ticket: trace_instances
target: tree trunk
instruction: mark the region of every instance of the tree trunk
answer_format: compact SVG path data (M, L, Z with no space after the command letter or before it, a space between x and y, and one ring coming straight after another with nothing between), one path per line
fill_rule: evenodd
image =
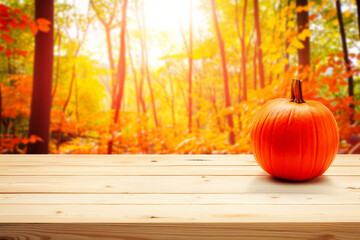
M216 9L216 5L215 0L212 0L212 11L214 22L220 50L222 63L222 67L224 83L225 100L227 108L231 107L231 102L228 83L228 76L226 63L226 59L224 43L221 34L219 27L217 14ZM233 121L232 114L228 113L227 116L228 124L230 129L229 138L229 142L232 146L235 142L235 135L233 130L234 126Z
M263 88L265 87L264 66L263 68L263 58L261 46L261 33L259 19L259 15L258 0L254 0L254 20L256 32L256 42L258 54L257 53L258 59L259 73L260 83L260 87Z
M310 67L310 38L308 37L303 41L300 40L304 46L304 48L300 49L298 49L299 68L299 73L303 72L303 70L305 70ZM308 29L309 27L309 12L304 10L300 12L297 12L297 18L298 32L301 33L304 29ZM308 5L308 0L296 0L296 7L303 6L303 7ZM307 81L307 78L303 79Z
M117 124L119 116L119 112L121 104L123 97L125 80L126 72L126 46L125 42L126 28L126 20L127 20L126 16L127 6L128 0L124 0L123 2L122 11L121 29L120 36L120 47L119 60L118 64L116 77L117 87L116 96L115 109L114 124ZM113 140L111 139L108 144L108 154L112 153Z
M144 16L143 8L141 8L142 24L143 29L143 33L144 61L145 64L144 64L146 76L146 79L148 83L151 100L152 107L154 120L156 128L160 127L159 126L159 122L158 121L156 108L153 90L151 82L151 77L149 69L148 51L146 35L145 14Z
M247 4L247 0L244 1L243 11L242 28L242 35L241 37L239 28L238 19L238 1L236 0L235 3L235 23L238 37L240 41L241 47L241 72L243 81L242 92L242 100L247 100L247 90L246 63L246 53L245 44L246 16ZM240 103L241 98L240 97L240 92L238 98L238 99ZM239 91L240 91L241 85L239 82Z
M346 66L346 70L349 76L348 77L348 95L351 97L355 96L354 95L354 89L353 76L354 75L350 74L351 68L351 64L349 58L346 40L346 35L343 22L341 8L341 4L340 0L337 0L336 3L337 14L339 25L340 32L342 44L344 55L344 59ZM354 115L355 105L351 104L349 105L352 110L350 117L351 125L354 121L353 119Z
M43 139L34 143L29 143L27 149L27 153L32 154L48 154L49 133L50 121L51 99L52 80L53 62L53 44L54 46L53 38L54 2L49 0L35 0L35 19L42 18L48 19L51 23L49 32L38 32L35 38L34 74L31 107L29 130L29 136L35 135Z
M144 40L144 28L141 23L140 16L140 11L138 7L138 4L136 4L136 17L139 33L139 37L141 48L141 57L140 62L141 60L140 66L140 75L139 98L141 105L143 114L147 113L145 112L147 111L145 102L143 96L143 90L145 75L145 63Z
M257 88L257 58L256 60L257 56L257 46L255 43L254 50L253 63L254 79L254 90L258 89Z
M52 94L52 100L55 96L56 92L58 83L59 75L60 59L61 42L61 36L60 29L59 27L57 34L59 39L58 40L57 58L55 80L54 88Z
M107 44L108 56L108 60L110 65L111 77L112 92L111 93L112 101L111 105L111 109L114 109L115 107L115 102L117 85L116 78L116 73L115 64L113 56L112 46L111 37L111 31L110 26L106 25L105 26L105 31Z
M137 75L136 70L134 66L133 58L132 57L130 44L130 40L129 35L127 30L127 35L128 49L128 53L130 62L130 66L133 74L136 94L137 112L139 117L140 113L140 106L139 95L139 91L137 79Z
M188 81L189 86L188 91L188 95L189 101L188 99L189 104L188 119L188 130L191 134L192 128L192 72L193 62L192 53L193 49L192 34L193 36L192 29L192 0L190 0L190 11L189 30L189 53L188 60L189 64Z

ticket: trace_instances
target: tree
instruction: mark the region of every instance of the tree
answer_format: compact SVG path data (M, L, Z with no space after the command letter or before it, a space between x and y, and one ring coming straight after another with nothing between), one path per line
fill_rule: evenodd
M309 28L309 17L308 4L308 0L296 0L297 14L297 19L298 33L301 34L304 30L308 30ZM302 48L298 48L298 57L299 69L300 67L299 74L310 67L310 39L311 38L307 37L303 40L300 39L300 40L304 47ZM307 78L303 79L307 81Z
M256 33L256 39L257 51L258 61L259 71L260 87L263 88L265 87L264 66L263 68L263 58L261 44L261 33L259 21L259 17L258 0L254 0L254 17Z
M215 0L212 0L212 13L216 32L218 41L219 43L220 52L222 65L223 78L224 82L224 87L225 97L226 107L229 108L231 107L231 102L229 90L228 79L225 50L224 44L220 30L218 22L218 19L216 9L216 5ZM229 113L227 115L228 124L230 129L229 136L229 142L232 146L235 142L235 138L234 129L233 131L234 125L232 115L233 114Z
M346 40L346 35L343 22L341 8L341 4L340 0L336 0L337 17L338 19L342 45L343 50L344 54L344 59L347 75L348 73L348 93L349 97L353 97L354 95L354 86L353 77L352 73L350 73L352 69L350 59L349 61L349 57L348 50ZM354 122L353 117L355 108L355 104L350 104L350 109L351 107L353 111L351 115L350 116L350 120L352 124Z
M242 87L243 92L242 96L242 100L246 101L247 99L247 86L246 67L246 59L245 38L246 17L247 5L247 0L244 1L243 11L242 28L242 34L240 34L239 24L238 19L238 0L236 0L235 3L235 22L236 30L241 46L241 70L243 82ZM240 91L238 99L240 103L241 98L240 97ZM241 85L241 80L239 83L239 92Z
M117 85L116 94L115 111L114 120L114 124L117 124L119 116L119 112L121 104L123 97L125 81L126 71L126 45L125 41L126 33L126 24L127 16L126 16L128 0L124 0L123 2L122 11L121 29L120 36L120 47L119 60L117 68L116 79ZM113 140L111 139L108 144L108 154L112 153Z
M102 2L96 6L93 0L90 0L91 7L94 9L97 18L103 26L105 31L106 41L107 45L108 59L110 68L111 76L111 83L112 87L111 92L111 109L115 109L115 101L117 84L116 79L116 70L114 58L113 54L112 39L112 31L116 25L114 23L118 6L118 0L111 1L111 4ZM109 12L109 16L105 16L105 12ZM103 10L102 7L106 7L106 11Z
M50 31L46 33L40 32L35 36L35 41L34 75L30 117L29 128L29 136L35 135L41 138L43 140L28 144L27 153L32 154L42 153L47 154L48 152L49 133L50 121L51 97L52 82L53 62L53 30L54 8L54 2L50 0L35 0L35 19L44 18L51 22Z

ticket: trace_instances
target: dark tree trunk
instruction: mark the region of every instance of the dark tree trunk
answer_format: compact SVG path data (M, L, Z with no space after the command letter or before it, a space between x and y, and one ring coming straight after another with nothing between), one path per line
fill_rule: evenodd
M340 32L342 45L344 54L344 59L346 66L346 70L348 74L351 70L351 64L349 58L346 40L346 35L343 22L341 8L341 4L340 0L337 0L336 3L337 14L339 25ZM353 76L352 74L348 76L348 95L351 97L355 96L354 95L354 89ZM353 118L355 107L354 103L349 105L353 111L351 115L350 116L350 120L352 124L354 122Z
M261 46L262 42L261 41L261 32L260 28L259 17L258 0L254 0L254 20L256 32L256 42L258 54L257 53L258 58L259 74L260 83L260 87L263 88L265 87L265 79L264 75L263 58Z
M228 77L225 50L224 44L219 27L217 14L216 9L216 5L215 0L212 0L212 11L214 22L220 50L222 63L222 67L224 83L225 100L227 108L231 107L231 102L228 83ZM227 118L229 127L230 129L229 138L229 142L232 146L235 142L235 135L233 129L234 127L232 114L227 114Z
M35 19L44 18L51 22L50 31L48 32L40 32L36 34L35 41L34 75L31 108L29 130L29 136L34 135L39 137L43 140L33 143L29 143L27 149L27 153L32 154L47 154L48 152L49 133L50 121L51 98L53 63L53 44L54 46L53 38L54 4L53 0L35 0Z
M193 46L193 39L192 34L193 36L192 29L192 0L190 0L190 15L189 28L189 32L190 36L189 37L189 53L188 60L189 64L188 81L189 86L188 91L188 99L189 104L188 119L188 131L191 132L192 130L192 76L193 60L192 56Z
M306 37L305 41L301 41L304 46L304 48L300 49L298 49L298 57L300 70L299 73L300 73L304 70L310 66L310 38ZM309 27L309 12L307 11L300 11L302 12L297 12L297 20L298 32L301 33L304 29L308 29ZM307 6L308 4L308 0L296 0L296 7L303 6ZM307 78L303 79L307 81Z
M52 100L55 96L56 92L58 83L59 75L60 59L61 42L61 38L60 27L57 34L59 39L58 40L57 58L56 69L55 79L54 88L52 94Z

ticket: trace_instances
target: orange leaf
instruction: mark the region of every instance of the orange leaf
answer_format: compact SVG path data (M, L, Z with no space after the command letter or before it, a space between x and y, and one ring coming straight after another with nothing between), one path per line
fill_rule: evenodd
M12 44L14 40L13 39L12 37L7 34L5 34L5 33L1 35L1 37L3 40L9 44Z
M309 16L309 20L311 21L315 19L317 16L316 14L311 14L313 15Z
M36 21L37 24L42 25L49 25L51 22L48 20L44 18L38 18Z
M34 21L31 25L31 31L34 35L37 34L38 30L37 26L35 22Z
M38 25L38 29L43 32L48 32L50 29L49 25L52 23L46 19L42 18L38 18L36 21L36 22Z
M316 65L320 62L320 59L318 58L315 60L314 60L313 64Z
M31 143L36 143L34 142L38 141L42 142L43 140L39 137L35 135L31 135L29 139L30 144Z

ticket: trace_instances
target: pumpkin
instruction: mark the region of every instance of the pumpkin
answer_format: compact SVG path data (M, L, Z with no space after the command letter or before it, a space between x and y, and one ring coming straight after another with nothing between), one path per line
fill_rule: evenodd
M338 129L337 124L333 115L328 108L319 102L310 100L305 102L302 95L302 80L293 78L291 88L291 100L285 99L277 99L267 102L258 112L254 119L251 131L251 149L258 164L269 174L277 178L292 181L302 181L314 178L323 174L329 167L333 161L337 152L339 141Z

